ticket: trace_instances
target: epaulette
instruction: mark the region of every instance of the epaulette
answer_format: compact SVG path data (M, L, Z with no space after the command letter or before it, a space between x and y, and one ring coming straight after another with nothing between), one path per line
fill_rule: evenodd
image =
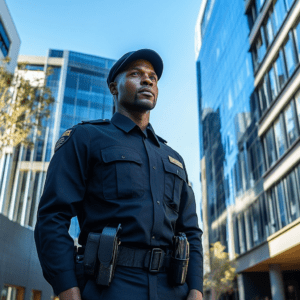
M96 119L98 120L94 120L80 121L82 122L78 124L88 124L86 123L91 124L97 124L110 123L110 120L108 119Z
M161 137L157 135L157 137L159 140L161 142L165 144L167 144L167 141L162 138Z

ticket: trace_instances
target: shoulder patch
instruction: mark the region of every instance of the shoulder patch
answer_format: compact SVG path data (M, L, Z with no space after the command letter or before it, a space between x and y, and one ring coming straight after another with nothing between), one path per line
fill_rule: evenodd
M58 140L55 145L54 152L54 153L69 139L74 132L76 128L77 127L73 127L69 129L64 132Z
M94 120L80 121L82 122L78 124L97 124L110 123L110 120L108 119L96 119L98 120Z
M157 135L158 140L163 143L166 144L167 144L167 141L162 138L161 137Z

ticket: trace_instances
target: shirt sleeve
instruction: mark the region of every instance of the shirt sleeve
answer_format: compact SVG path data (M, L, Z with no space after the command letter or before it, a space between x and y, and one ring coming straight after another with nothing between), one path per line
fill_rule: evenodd
M196 206L194 193L192 189L189 185L187 182L183 182L183 186L181 196L179 215L176 225L176 232L184 232L188 239L190 246L190 255L188 267L188 271L186 281L188 285L190 290L193 289L199 290L203 295L203 253L201 237L203 232L198 225L198 218L196 212Z
M78 286L75 274L74 251L74 242L68 233L70 225L71 218L76 215L76 207L84 198L88 169L89 147L90 140L89 135L83 126L72 127L71 132L67 132L70 136L58 147L50 162L47 174L44 189L40 201L38 210L37 221L34 234L38 255L45 279L51 284L56 295L70 288Z

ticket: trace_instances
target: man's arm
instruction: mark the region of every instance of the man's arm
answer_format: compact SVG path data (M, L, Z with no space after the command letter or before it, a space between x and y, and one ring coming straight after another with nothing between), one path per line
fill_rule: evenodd
M60 293L59 295L59 299L62 300L81 300L81 298L80 291L78 287L74 287L74 288L69 289Z
M186 281L189 287L190 292L188 300L194 299L202 299L203 287L203 254L201 237L202 235L202 231L198 225L198 218L196 212L196 206L194 193L191 187L184 181L181 196L181 200L180 204L179 215L176 224L176 232L184 232L188 239L190 246L190 255L187 276ZM200 291L199 293L195 291L194 290Z
M88 174L89 142L89 136L86 130L83 126L72 127L72 131L61 146L55 153L50 162L43 192L39 205L36 228L34 233L37 251L45 279L51 284L56 295L71 288L78 286L75 274L74 251L74 242L68 233L70 225L71 218L76 215L76 207L84 197L86 186L86 181Z

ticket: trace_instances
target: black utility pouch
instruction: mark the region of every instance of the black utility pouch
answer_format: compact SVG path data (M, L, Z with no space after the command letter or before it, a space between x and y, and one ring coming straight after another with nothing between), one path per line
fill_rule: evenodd
M119 234L121 231L121 223L117 227L113 227L107 226L103 229L102 233L89 233L85 249L84 257L83 261L84 271L85 274L94 276L96 280L96 284L105 286L109 286L111 282L113 277L117 259L118 252L118 248L120 244Z
M178 236L174 236L173 241L173 249L171 257L169 272L170 281L172 285L183 285L185 282L188 269L189 257L189 243L185 234L180 232Z
M98 256L99 243L101 235L100 233L94 233L90 232L88 236L86 245L85 250L83 263L84 267L84 273L88 275L95 275L98 267L98 263L97 254Z
M109 286L113 278L117 260L118 250L120 243L121 243L118 235L121 231L121 224L119 224L118 227L110 227L106 226L103 230L100 239L99 247L98 251L99 269L96 279L96 283L99 285Z

